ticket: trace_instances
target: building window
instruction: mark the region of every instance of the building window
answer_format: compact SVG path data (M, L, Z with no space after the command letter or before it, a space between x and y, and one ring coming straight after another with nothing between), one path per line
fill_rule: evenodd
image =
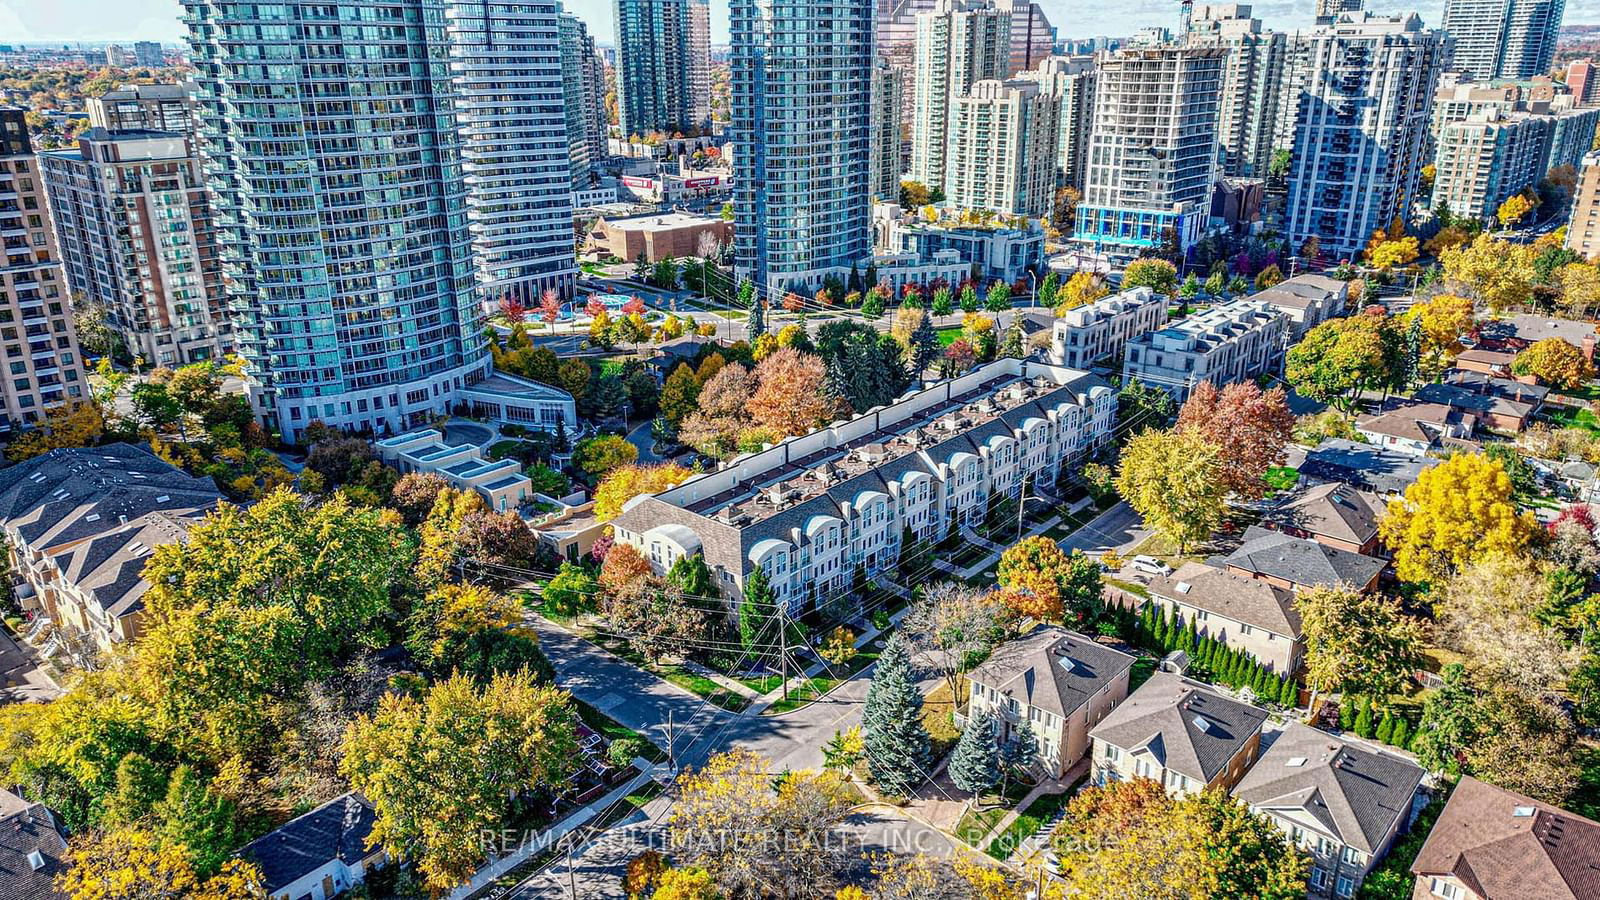
M1432 895L1450 900L1460 900L1464 894L1461 887L1442 878L1435 877L1431 880L1430 891Z
M1339 897L1344 898L1348 898L1352 896L1354 892L1355 886L1354 880L1347 876L1339 876L1336 885L1336 892Z
M1326 871L1319 867L1313 867L1310 874L1309 883L1314 890L1325 890L1328 882L1328 876Z

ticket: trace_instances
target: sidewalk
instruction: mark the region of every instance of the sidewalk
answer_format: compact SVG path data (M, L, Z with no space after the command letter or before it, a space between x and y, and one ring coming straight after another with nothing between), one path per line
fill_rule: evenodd
M987 547L994 551L977 562L965 568L959 568L942 559L933 559L933 566L938 570L964 580L968 580L996 565L1000 557L1007 548L999 544L972 533L968 538L978 545ZM1061 520L1058 515L1034 526L1023 533L1022 538L1038 536L1057 526ZM963 536L968 536L968 531L962 531Z
M803 674L790 678L788 682L757 700L738 714L744 716L759 716L769 707L783 697L784 686L792 692L806 685L809 679L822 675L826 670L825 664L819 661L808 668ZM853 643L859 651L885 633L869 622ZM896 628L913 607L909 604L890 615L890 631ZM832 690L869 671L869 666L843 679L833 688L808 702L815 703ZM880 584L891 585L902 590L906 590L879 577Z

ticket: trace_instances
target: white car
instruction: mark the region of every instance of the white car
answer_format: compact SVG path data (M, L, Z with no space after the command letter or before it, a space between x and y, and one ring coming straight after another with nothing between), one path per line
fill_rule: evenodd
M1173 569L1162 561L1154 557L1146 555L1136 555L1131 559L1130 564L1135 571L1155 576L1166 576L1172 574Z

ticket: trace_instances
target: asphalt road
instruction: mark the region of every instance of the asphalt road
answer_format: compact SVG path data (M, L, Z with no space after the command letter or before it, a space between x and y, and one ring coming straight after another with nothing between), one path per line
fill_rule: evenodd
M1115 548L1121 553L1135 547L1149 536L1150 531L1143 527L1142 518L1125 502L1120 502L1098 516L1086 525L1060 541L1059 545L1066 551L1080 550L1087 554Z

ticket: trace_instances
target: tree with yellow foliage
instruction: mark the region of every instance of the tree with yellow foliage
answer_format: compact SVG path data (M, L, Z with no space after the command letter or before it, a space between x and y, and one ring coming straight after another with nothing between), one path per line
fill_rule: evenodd
M1129 439L1122 453L1117 484L1119 493L1142 517L1144 522L1177 543L1181 554L1195 544L1207 539L1221 522L1227 490L1223 477L1221 450L1192 429L1179 432L1148 429Z
M627 502L640 495L658 493L679 484L693 474L691 470L673 463L663 463L655 465L629 464L612 470L605 475L596 489L594 513L599 522L610 521L620 514Z
M1054 541L1041 535L1027 538L1009 547L1002 555L997 568L997 582L1006 590L1002 596L1019 614L1039 619L1082 621L1098 610L1101 589L1099 567L1078 551L1068 554Z
M266 900L265 884L260 870L252 863L237 859L228 861L217 875L201 880L189 862L188 852L181 844L160 844L152 833L133 828L108 832L88 832L74 836L64 860L68 869L57 878L56 888L73 900Z
M1514 375L1533 376L1543 383L1557 388L1574 389L1580 388L1596 376L1594 367L1578 348L1558 336L1540 340L1520 351L1513 360L1511 368Z
M1471 332L1475 324L1474 305L1472 299L1452 294L1440 294L1425 302L1413 305L1406 315L1407 327L1413 321L1419 321L1422 334L1422 370L1432 378L1447 369L1464 348L1461 339Z
M1531 300L1536 277L1534 262L1537 253L1533 248L1498 239L1488 234L1481 234L1469 244L1446 250L1441 256L1445 277L1469 289L1475 297L1496 312L1512 306L1524 305Z
M1407 488L1403 497L1391 501L1379 526L1382 539L1395 553L1396 573L1400 579L1412 582L1435 582L1493 553L1519 554L1537 525L1530 513L1519 513L1512 497L1512 482L1500 464L1479 453L1458 453L1440 464L1423 471L1416 482Z
M11 462L18 462L39 456L56 449L90 447L99 444L104 437L105 423L100 407L94 402L81 401L61 405L48 410L43 421L39 426L24 433L7 448L6 455Z
M1533 211L1535 204L1524 194L1519 193L1508 198L1499 206L1496 212L1496 217L1503 228L1509 228L1522 221L1527 215Z
M1588 263L1574 262L1561 267L1556 271L1555 280L1560 292L1559 304L1573 314L1585 317L1592 316L1600 306L1600 268Z
M458 490L447 488L439 492L432 509L420 527L415 574L418 582L425 590L444 584L460 556L463 528L467 516L486 509L481 496L473 489Z
M487 849L481 836L506 826L513 796L563 783L577 766L576 717L567 693L539 683L526 672L498 676L481 688L462 675L436 683L422 696L386 693L373 716L359 716L345 734L340 772L373 803L377 813L370 839L396 859L412 862L429 888L441 893L463 883L485 862Z
M1059 316L1071 309L1088 304L1109 294L1109 290L1098 275L1088 272L1078 272L1070 277L1057 293L1056 298L1059 302L1055 305L1055 313Z
M712 757L701 769L684 772L678 779L679 796L668 821L668 842L678 862L708 870L720 892L730 896L824 897L837 891L837 875L845 861L837 832L855 801L842 773L835 771L797 771L782 776L774 786L771 762L750 751L738 748Z
M1378 269L1387 271L1393 267L1413 263L1419 256L1419 240L1415 237L1408 236L1390 240L1386 240L1369 249L1368 254L1369 263Z

